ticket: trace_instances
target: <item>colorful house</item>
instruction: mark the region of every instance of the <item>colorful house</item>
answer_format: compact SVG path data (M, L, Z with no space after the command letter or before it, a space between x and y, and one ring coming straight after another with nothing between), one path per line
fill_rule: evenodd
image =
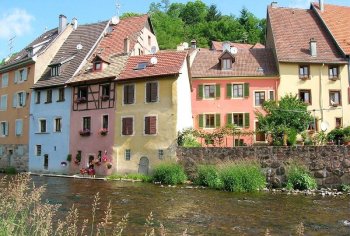
M261 109L262 103L266 100L275 100L277 96L276 92L279 84L279 78L273 55L271 49L246 47L241 46L240 48L234 47L228 42L221 46L222 50L215 50L199 49L194 59L191 69L193 91L192 92L192 109L195 128L208 132L212 132L216 129L233 123L237 129L246 133L256 130L257 125L257 119L254 112ZM256 142L265 142L266 138L264 134L258 133L253 135L234 137L227 137L222 145L227 146L237 146L245 144L250 145ZM210 144L211 140L201 140L202 144Z
M52 59L66 39L73 30L73 26L67 24L65 16L60 15L59 20L59 27L45 32L36 39L25 48L18 53L5 60L5 64L0 66L0 151L0 168L11 166L15 167L18 171L28 171L28 163L29 149L28 145L29 139L29 123L33 116L30 112L31 88L36 81L42 76L48 64Z
M301 100L308 104L308 109L316 119L309 124L305 124L305 128L318 131L321 124L323 121L323 130L326 126L328 131L343 124L345 115L349 109L347 100L348 74L347 61L333 40L326 27L324 26L314 10L309 10L286 8L281 8L274 4L268 7L267 16L267 24L266 47L272 49L278 63L278 68L280 75L280 82L278 90L278 98L290 93L298 95Z
M192 127L191 98L190 83L188 69L187 52L163 52L152 55L138 56L133 56L129 58L124 70L116 80L117 84L117 101L115 123L115 142L113 148L113 156L116 171L122 173L138 172L146 174L158 163L164 160L175 159L175 149L177 145L177 138L178 132L185 128Z
M148 54L153 50L158 52L158 46L149 17L146 15L123 19L111 27L94 52L89 61L76 76L67 82L68 86L72 86L73 94L72 108L70 123L71 123L70 134L70 152L73 156L74 160L81 158L80 162L73 166L72 171L85 167L91 162L95 163L95 169L97 174L106 175L114 171L116 166L116 159L112 157L115 134L115 125L116 104L121 102L117 97L115 80L123 69L127 59L131 55L139 55ZM123 110L123 106L116 109Z
M68 173L68 166L67 158L69 153L70 141L70 133L71 125L70 121L72 98L72 88L65 85L65 82L72 78L80 69L84 65L99 41L106 31L109 25L107 21L93 24L78 25L77 20L73 18L73 31L68 37L55 56L49 63L39 81L32 86L34 95L31 100L29 154L29 170L36 172L47 172Z

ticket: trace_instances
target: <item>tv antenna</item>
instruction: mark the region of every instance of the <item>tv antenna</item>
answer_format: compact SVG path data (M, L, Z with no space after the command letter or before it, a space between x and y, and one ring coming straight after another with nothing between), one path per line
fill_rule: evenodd
M16 35L12 36L9 40L8 46L9 48L9 56L13 55L12 54L12 50L14 46L13 45L14 40L16 37Z
M119 0L116 0L116 16L119 18L120 11L121 5L119 2Z

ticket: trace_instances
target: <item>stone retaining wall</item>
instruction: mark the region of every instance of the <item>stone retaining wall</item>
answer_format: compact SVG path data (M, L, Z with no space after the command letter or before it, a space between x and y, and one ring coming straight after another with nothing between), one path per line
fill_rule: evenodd
M350 184L350 146L339 146L334 145L330 146L306 146L284 147L263 146L255 147L213 148L215 147L205 148L188 148L178 147L177 152L177 161L182 164L190 177L194 177L197 164L218 164L224 161L229 161L242 159L259 161L266 175L268 183L275 187L281 187L286 180L286 166L295 161L308 167L312 174L316 179L319 186L330 187L336 187L342 184Z

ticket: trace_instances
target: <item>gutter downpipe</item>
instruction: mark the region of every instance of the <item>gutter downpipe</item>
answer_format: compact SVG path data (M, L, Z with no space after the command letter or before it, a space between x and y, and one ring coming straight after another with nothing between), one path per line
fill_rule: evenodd
M323 73L322 72L324 67L324 63L323 62L320 70L320 78L319 83L320 89L319 98L321 118L321 122L323 122L323 109L322 94L322 77Z

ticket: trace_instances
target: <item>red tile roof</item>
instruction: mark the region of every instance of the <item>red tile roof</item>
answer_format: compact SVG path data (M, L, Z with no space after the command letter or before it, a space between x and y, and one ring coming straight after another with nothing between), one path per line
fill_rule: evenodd
M340 47L346 55L350 55L350 7L324 4L324 11L322 12L320 11L318 3L312 3L313 8L321 18L335 39Z
M255 46L256 45L251 44L241 43L231 42L231 47L235 47L239 49L249 49ZM223 42L213 41L212 42L212 49L215 50L221 50L222 52L222 46Z
M130 79L151 77L160 76L174 75L179 74L188 53L184 51L178 52L172 52L166 51L168 52L159 52L153 55L133 56L129 58L124 69L117 80L117 81ZM135 70L138 64L144 62L148 62L147 68L139 70ZM153 65L149 62L153 56L157 58L157 64Z
M318 18L313 10L308 10L287 8L269 7L268 10L268 23L270 23L275 44L275 47L278 61L283 62L295 62L318 63L344 63L344 60L340 52L326 29ZM311 38L314 38L317 42L317 57L312 57L310 53L309 44Z
M222 52L220 51L201 49L197 54L192 65L191 70L192 77L202 78L207 77L235 77L258 76L277 76L278 74L273 54L271 49L260 49L239 49L237 54L235 56L235 62L234 62L231 70L221 70L219 62L219 58Z

